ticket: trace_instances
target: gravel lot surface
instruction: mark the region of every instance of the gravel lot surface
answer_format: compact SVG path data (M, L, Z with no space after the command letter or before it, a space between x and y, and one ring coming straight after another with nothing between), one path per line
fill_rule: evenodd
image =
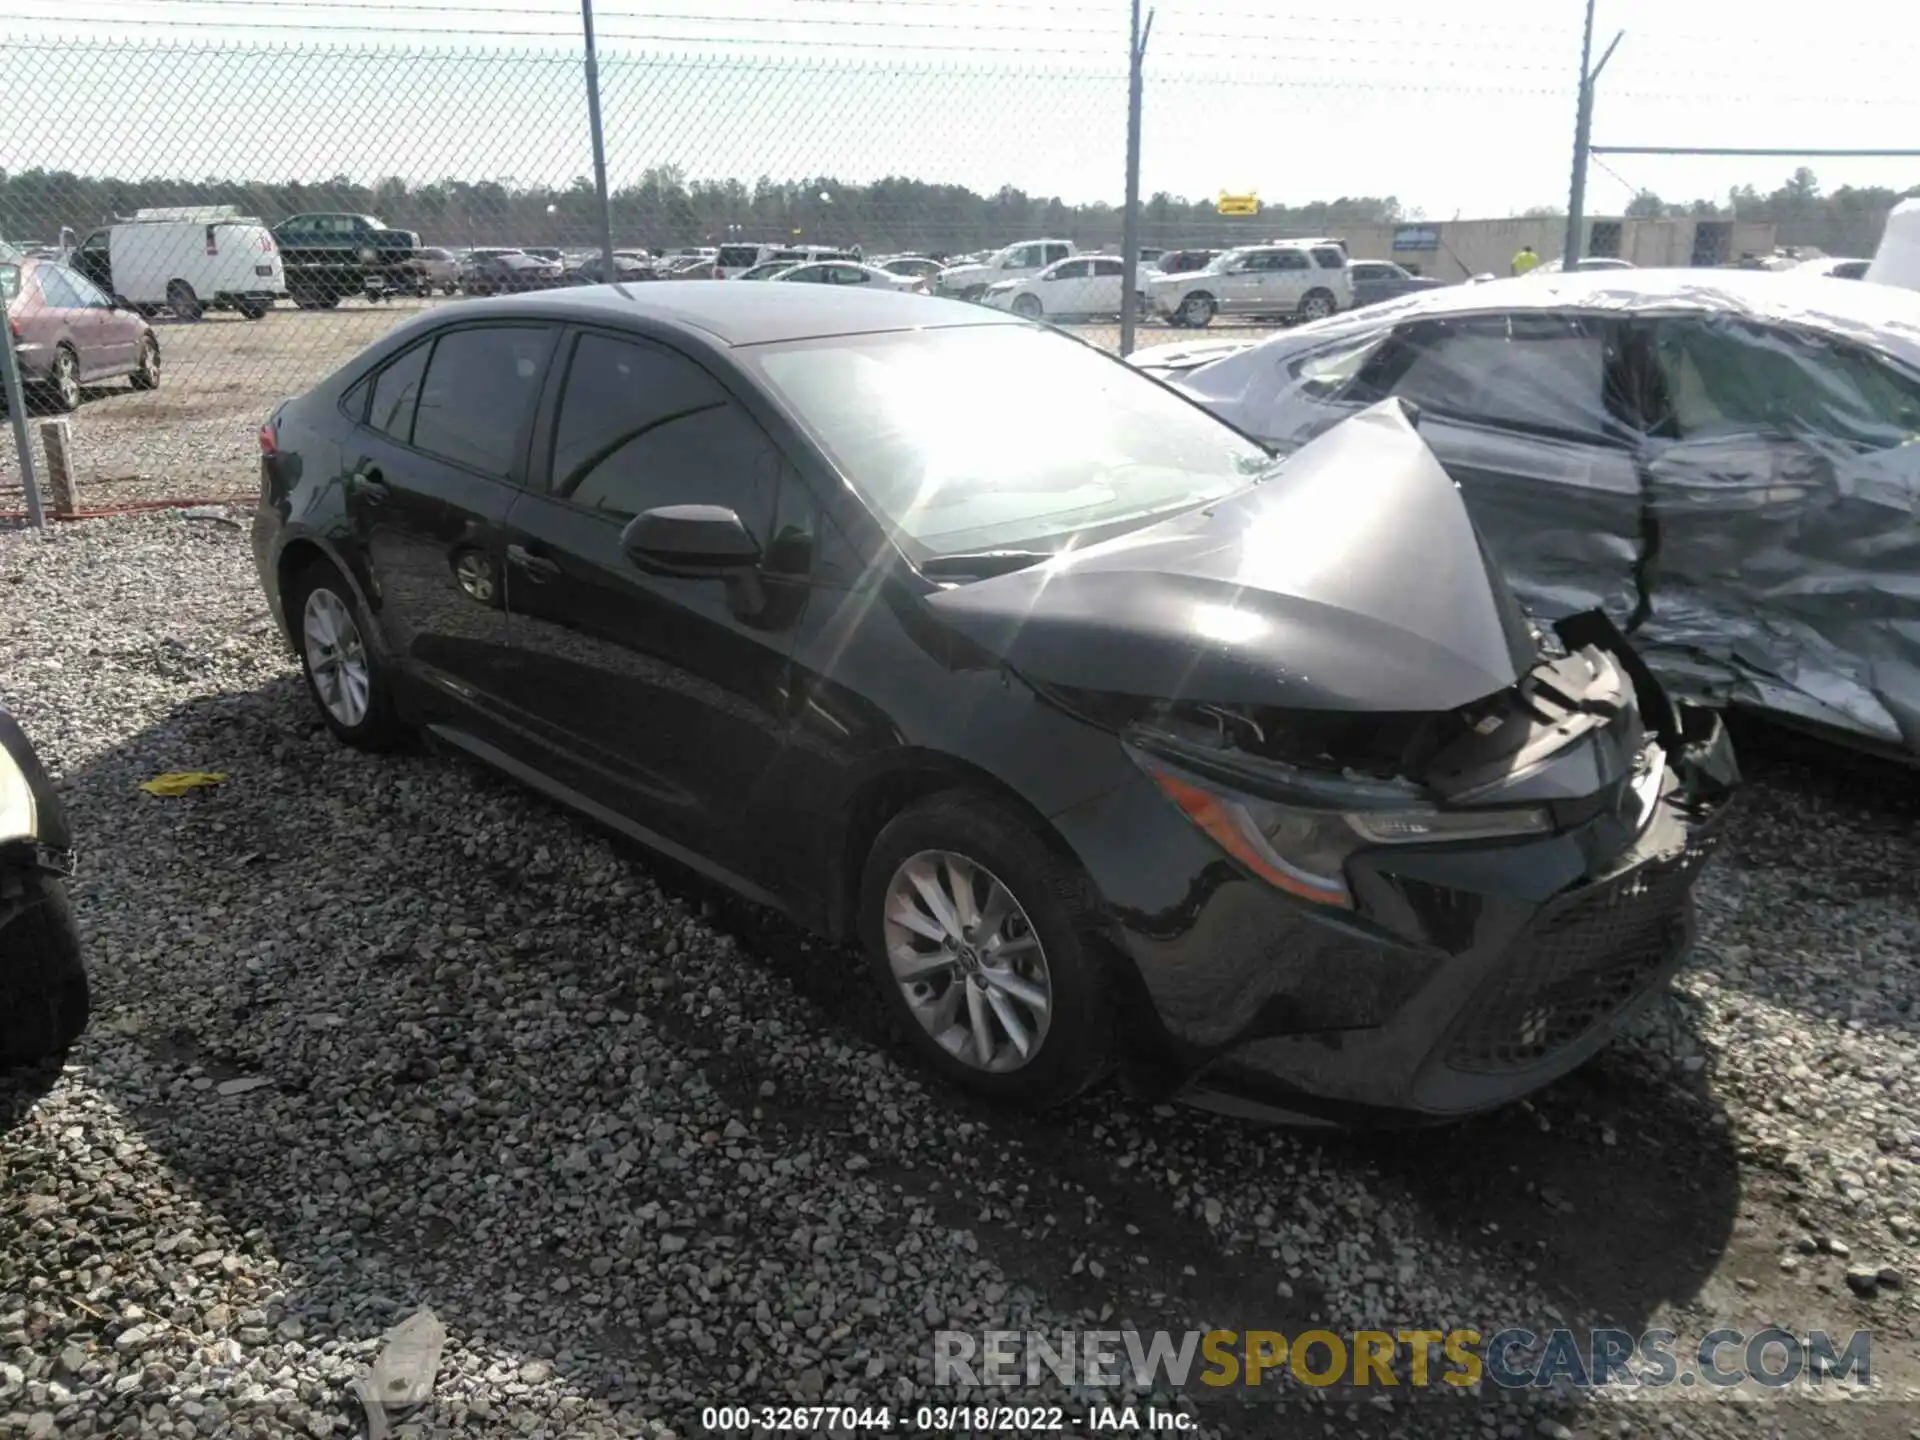
M137 393L123 380L88 389L80 410L70 417L75 471L85 506L104 508L137 500L251 498L258 487L256 432L277 402L306 390L397 324L429 308L467 303L458 298L429 300L349 301L333 312L303 312L283 304L256 323L226 312L211 312L199 322L183 323L164 317L154 322L163 357L161 388ZM17 510L24 502L10 429L0 429L0 511ZM1083 326L1075 331L1110 349L1118 349L1118 327ZM1194 333L1143 325L1138 345L1165 343ZM1263 335L1272 331L1216 325L1208 336Z
M432 1403L403 1435L700 1435L700 1406L737 1401L890 1404L1043 1398L931 1385L934 1329L1535 1327L1873 1329L1876 1400L1707 1404L1692 1390L1649 1403L1445 1390L1279 1391L1253 1405L1188 1395L1204 1434L1237 1436L1912 1435L1917 1424L1913 1286L1919 1285L1920 855L1913 776L1773 743L1704 891L1702 952L1679 986L1597 1062L1533 1102L1463 1126L1392 1136L1331 1137L1266 1129L1102 1092L1038 1121L972 1106L923 1078L885 1028L853 957L794 933L461 760L425 753L365 757L327 738L267 620L239 526L165 513L0 537L0 689L61 779L84 850L76 897L97 987L94 1025L62 1070L0 1080L0 1436L357 1434L344 1394L388 1327L427 1304L451 1332ZM220 787L165 801L135 788L154 773L225 771Z

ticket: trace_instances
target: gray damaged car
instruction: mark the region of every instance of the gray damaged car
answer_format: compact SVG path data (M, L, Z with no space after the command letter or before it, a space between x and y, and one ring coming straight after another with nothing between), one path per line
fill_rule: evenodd
M1278 449L1289 450L1390 395L1422 414L1421 433L1462 490L1477 525L1523 601L1548 619L1598 607L1617 622L1675 691L1714 704L1748 707L1869 749L1920 757L1920 293L1810 276L1726 271L1647 270L1524 278L1405 297L1253 345L1183 344L1137 352L1132 361Z

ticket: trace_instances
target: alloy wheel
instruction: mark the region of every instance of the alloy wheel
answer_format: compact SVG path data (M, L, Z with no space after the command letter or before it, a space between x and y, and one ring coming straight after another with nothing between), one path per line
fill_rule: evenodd
M486 555L478 551L469 550L461 554L455 565L456 579L462 590L475 600L483 604L491 604L496 594L492 566Z
M1050 1021L1054 998L1044 948L1020 902L999 878L962 854L930 849L909 857L897 868L884 894L883 936L892 973L911 1014L944 1050L971 1069L1003 1074L1023 1068L1040 1053Z
M304 608L303 633L306 661L319 700L333 719L348 730L360 725L368 716L372 677L364 643L350 606L333 591L321 585L310 592Z
M1316 294L1306 297L1302 302L1300 311L1302 319L1309 322L1323 319L1334 313L1334 306L1331 300L1323 295Z
M143 342L137 376L142 388L150 389L157 388L160 376L160 355L156 344L150 337Z
M58 351L54 362L53 381L60 408L64 411L71 411L77 408L81 399L81 392L76 359L70 351L63 348Z
M1183 321L1188 325L1194 327L1204 327L1209 323L1214 313L1214 306L1212 301L1204 297L1190 297L1182 303L1179 313Z

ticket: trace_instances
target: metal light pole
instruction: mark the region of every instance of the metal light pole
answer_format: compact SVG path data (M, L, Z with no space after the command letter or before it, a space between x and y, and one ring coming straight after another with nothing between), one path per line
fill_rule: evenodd
M1123 282L1120 353L1128 356L1134 347L1137 316L1137 275L1139 263L1140 199L1139 195L1142 112L1143 63L1154 12L1148 11L1143 29L1140 0L1131 0L1129 87L1125 198L1123 218Z
M603 263L601 275L610 283L614 278L614 248L609 191L602 125L599 89L599 74L593 24L592 0L581 0L585 54L585 74L596 189L599 205Z
M1571 272L1577 268L1583 241L1586 174L1589 154L1594 90L1598 77L1625 33L1618 31L1597 64L1590 63L1597 0L1586 0L1581 61L1581 77L1578 95L1572 171L1566 238L1562 261L1564 271Z

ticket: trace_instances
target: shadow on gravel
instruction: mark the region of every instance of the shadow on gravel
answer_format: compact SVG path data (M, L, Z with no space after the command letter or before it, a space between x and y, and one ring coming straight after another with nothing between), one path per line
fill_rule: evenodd
M88 1073L238 1234L264 1229L290 1271L325 1278L331 1306L309 1322L353 1338L375 1335L400 1311L395 1296L428 1294L448 1327L538 1356L561 1347L531 1312L463 1302L449 1274L483 1272L489 1293L596 1293L585 1260L631 1242L633 1218L542 1189L548 1116L523 1112L557 1071L578 1075L577 1106L613 1110L629 1099L625 1065L594 1061L608 1011L647 1015L676 1075L693 1066L763 1143L856 1147L866 1185L891 1186L899 1212L874 1228L903 1235L925 1223L976 1234L980 1256L1061 1311L1107 1312L1115 1323L1184 1330L1191 1323L1297 1331L1358 1300L1354 1275L1331 1295L1319 1252L1292 1257L1262 1234L1299 1221L1299 1195L1333 1189L1332 1218L1312 1235L1371 1237L1384 1204L1413 1216L1402 1241L1459 1277L1495 1272L1489 1295L1540 1292L1575 1324L1641 1328L1658 1307L1693 1296L1726 1248L1739 1204L1740 1172L1720 1110L1699 1074L1615 1052L1531 1102L1463 1125L1383 1136L1295 1135L1102 1092L1047 1118L1014 1116L934 1090L931 1104L956 1136L985 1135L946 1157L939 1137L889 1140L870 1115L890 1085L907 1101L922 1088L876 1062L880 1049L906 1060L858 960L654 857L624 849L634 869L743 950L754 968L807 1002L789 1009L811 1057L769 1089L767 1058L707 1017L703 990L678 978L675 934L639 935L630 978L594 972L589 960L504 951L457 964L417 938L368 949L329 972L258 981L276 950L409 883L410 856L463 844L442 807L464 801L524 816L527 830L586 825L465 761L414 756L357 758L332 745L291 676L255 692L199 699L63 780L85 846L103 858L76 892L83 927L98 920L102 886L121 888L115 903L159 905L141 949L95 975L112 1027L102 1042L137 1047L139 1063L93 1064ZM395 1225L383 1212L365 1155L292 1178L306 1207L189 1113L215 1102L201 1082L264 1074L291 1114L325 1124L346 1091L387 1133L351 1136L355 1144L437 1148L434 1203ZM591 1343L564 1341L557 1367L579 1391L619 1405L639 1393L636 1376L690 1362L720 1400L723 1369L648 1325L608 1317ZM567 877L528 881L515 853L485 854L467 838L468 903L520 907L505 927L611 925L628 912L569 890ZM505 1146L516 1146L518 1225L551 1237L537 1250L510 1249L463 1227L460 1185L492 1185ZM486 1030L536 992L585 993L548 1049L489 1050ZM808 1264L707 1206L684 1223L734 1235L731 1265ZM175 767L231 770L229 785L172 803L138 795L138 781ZM211 989L166 961L214 932L233 965ZM1342 1422L1346 1435L1451 1433L1376 1410ZM355 817L333 803L339 783L379 785L378 819ZM328 1012L359 1004L391 1005L378 1026L327 1031ZM1250 1421L1249 1434L1322 1434L1322 1414ZM310 1201L332 1196L337 1231L321 1246ZM1693 1022L1676 998L1666 1022L1683 1037ZM458 975L459 999L435 1003L442 975ZM632 1208L673 1195L633 1185ZM1471 1316L1489 1332L1528 1316ZM1438 1325L1441 1314L1402 1313L1399 1325ZM137 834L152 854L113 854ZM1423 1257L1405 1295L1422 1295ZM372 1049L371 1031L406 1037Z

